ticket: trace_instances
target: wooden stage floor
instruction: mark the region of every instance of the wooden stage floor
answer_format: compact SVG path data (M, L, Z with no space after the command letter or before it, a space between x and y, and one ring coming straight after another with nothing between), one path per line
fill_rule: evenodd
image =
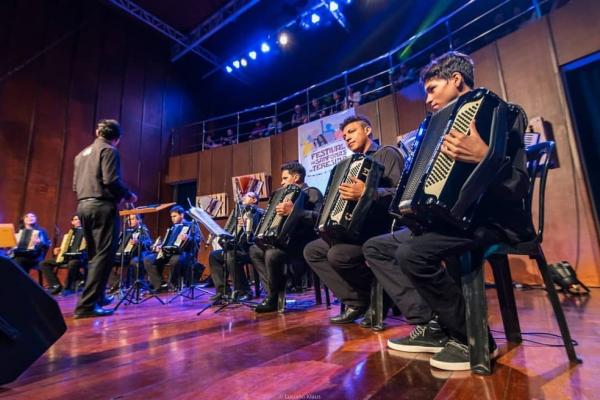
M411 328L400 320L389 320L389 329L377 334L356 325L332 327L326 319L338 311L315 305L306 311L292 311L284 315L258 315L243 306L216 315L210 310L198 318L195 313L208 302L205 295L195 301L178 300L169 305L160 305L156 300L120 308L114 316L105 318L72 320L73 298L59 299L69 330L55 345L15 382L0 389L0 398L31 399L364 399L582 399L600 398L600 380L597 376L600 350L600 290L594 290L587 303L579 303L568 299L563 302L574 338L580 343L576 348L584 363L578 366L570 365L563 348L545 346L528 341L514 348L509 348L504 338L494 290L488 290L492 329L502 352L492 376L483 377L464 372L450 373L430 368L427 355L408 354L386 349L386 338L407 335ZM549 304L542 290L518 291L517 300L523 332L558 332ZM560 345L560 340L551 337L524 335L525 339ZM306 302L314 298L310 292L296 299Z

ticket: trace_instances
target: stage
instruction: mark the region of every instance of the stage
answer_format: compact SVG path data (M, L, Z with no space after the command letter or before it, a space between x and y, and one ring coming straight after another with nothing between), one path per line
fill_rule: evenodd
M1 399L192 399L431 399L435 398L506 399L556 399L595 398L600 390L600 382L596 377L600 345L597 340L600 303L600 290L594 289L587 302L561 298L573 336L580 344L575 348L584 362L576 367L569 364L563 347L549 347L527 341L561 344L558 338L524 335L525 343L513 348L504 341L495 290L488 290L490 322L500 349L500 355L492 376L484 377L462 372L447 372L430 368L427 355L403 353L386 349L386 339L408 334L411 328L399 318L387 319L388 329L381 333L374 333L357 325L337 326L329 324L328 317L336 314L340 307L335 305L328 311L324 305L314 305L304 311L291 310L283 316L276 313L258 315L246 307L233 307L216 315L211 308L199 317L195 313L208 303L206 295L192 301L179 299L166 306L153 299L139 305L122 306L112 317L74 320L72 315L75 299L57 297L68 325L68 332L15 382L0 389ZM558 332L550 305L542 290L516 291L522 332ZM310 290L304 295L291 297L297 303L288 303L290 307L311 305L315 299Z

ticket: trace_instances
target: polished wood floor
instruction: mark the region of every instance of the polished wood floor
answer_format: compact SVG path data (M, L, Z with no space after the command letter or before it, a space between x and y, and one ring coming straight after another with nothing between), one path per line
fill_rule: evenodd
M73 298L59 298L69 330L55 345L15 382L0 389L0 398L29 399L364 399L587 399L600 398L600 380L598 374L600 347L600 290L594 290L587 302L565 299L564 305L573 335L579 344L576 348L585 363L576 366L569 364L563 349L527 342L511 349L503 339L499 339L501 354L492 376L484 377L464 373L450 373L430 368L427 355L401 353L386 349L386 339L406 335L411 328L400 320L389 320L389 328L380 334L355 326L331 326L327 319L338 310L315 305L304 311L291 311L284 315L273 314L259 315L244 307L235 307L216 315L211 309L199 317L195 313L207 303L207 295L194 300L178 300L168 305L161 305L154 299L140 305L122 306L113 317L78 320L72 319ZM541 289L517 293L522 328L524 332L558 332L550 306ZM503 338L494 290L489 290L491 322L496 337ZM542 335L525 335L526 339L551 344L560 344L560 340ZM311 292L297 298L296 306L309 305L312 296Z

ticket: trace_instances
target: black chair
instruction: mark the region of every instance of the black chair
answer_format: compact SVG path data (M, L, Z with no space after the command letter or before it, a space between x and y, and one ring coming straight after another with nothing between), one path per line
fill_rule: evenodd
M547 293L555 314L569 360L573 363L580 363L575 351L569 330L542 248L544 221L544 199L547 176L555 145L551 140L527 147L527 152L529 179L529 187L525 203L526 210L533 219L532 206L537 178L539 177L537 233L532 240L514 245L499 243L489 246L477 255L472 253L465 254L461 259L461 277L463 294L465 298L466 308L467 330L470 356L471 370L478 374L491 374L491 366L488 334L487 313L483 267L483 261L488 260L491 265L498 294L504 328L507 340L517 344L522 342L520 326L518 318L509 265L508 255L525 255L536 261L544 282Z

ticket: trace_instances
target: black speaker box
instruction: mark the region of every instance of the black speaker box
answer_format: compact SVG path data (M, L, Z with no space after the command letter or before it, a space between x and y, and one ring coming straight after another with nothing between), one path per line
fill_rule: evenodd
M49 295L20 268L8 258L0 256L0 385L12 382L21 374L55 342L66 332L66 326L59 307L55 300Z

